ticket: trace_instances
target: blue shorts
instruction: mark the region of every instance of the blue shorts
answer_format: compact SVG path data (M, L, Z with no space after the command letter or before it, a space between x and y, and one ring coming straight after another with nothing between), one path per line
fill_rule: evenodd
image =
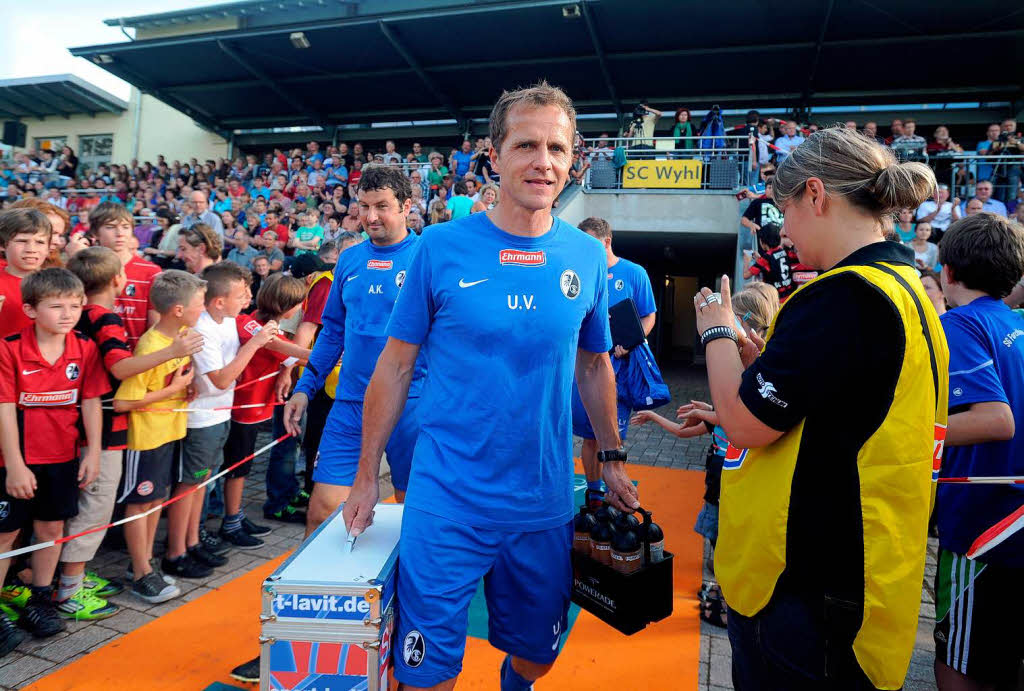
M357 471L361 447L363 401L335 400L326 422L317 455L312 478L314 482L342 486L352 486ZM398 421L385 448L394 487L402 491L407 490L413 452L418 432L418 421L415 416L419 398L410 398L406 402L403 412Z
M596 439L596 435L593 429L575 383L572 390L572 430L574 435L586 439ZM621 441L626 439L632 410L617 399L617 419Z
M489 641L496 648L537 664L550 664L557 657L560 640L566 630L572 578L571 562L572 524L535 532L517 533L479 529L435 515L405 507L399 545L396 630L394 663L396 678L403 683L426 688L457 676L461 671L468 626L468 610L479 581L483 577L489 618Z

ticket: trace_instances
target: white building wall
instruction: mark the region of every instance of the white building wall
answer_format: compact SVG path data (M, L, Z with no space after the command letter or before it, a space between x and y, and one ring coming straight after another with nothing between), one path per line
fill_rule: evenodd
M140 93L133 87L128 109L122 113L98 113L93 117L86 114L68 117L50 116L42 120L27 118L25 122L27 126L26 146L32 149L37 138L64 138L77 153L81 154L79 137L87 135L108 134L113 136L110 162L127 164L135 156L136 146L140 163L147 160L155 163L158 154L163 154L168 161L189 159L196 156L200 161L228 155L228 142L220 136L200 127L189 117L148 95L142 95L137 145L135 127L135 113Z

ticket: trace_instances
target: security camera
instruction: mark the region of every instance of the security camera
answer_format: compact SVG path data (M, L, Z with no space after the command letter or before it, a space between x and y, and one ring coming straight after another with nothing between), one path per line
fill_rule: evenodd
M579 18L581 15L581 9L579 4L568 5L562 6L562 14L564 18L571 19Z

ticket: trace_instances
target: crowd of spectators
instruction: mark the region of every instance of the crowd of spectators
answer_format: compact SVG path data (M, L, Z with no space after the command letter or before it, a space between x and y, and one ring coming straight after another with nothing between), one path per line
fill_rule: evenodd
M81 166L73 150L66 146L59 153L48 150L19 153L13 161L0 161L0 199L4 208L24 198L40 198L67 211L71 218L67 231L53 243L63 252L70 243L72 253L84 235L89 211L105 201L124 205L136 220L135 234L140 252L163 268L182 268L176 256L178 233L202 222L222 237L226 254L250 269L256 256L266 256L274 271L289 265L296 256L315 251L324 242L335 241L345 232L361 232L356 187L366 165L385 165L400 168L412 184L412 208L407 220L411 229L420 233L423 227L493 208L500 200L499 175L489 160L490 139L482 136L446 153L414 143L408 152L399 153L393 140L385 142L382 151L371 150L360 143L323 147L315 141L287 152L277 149L261 158L252 154L234 159L168 161L160 154L155 162L133 160L128 164L101 164L90 170Z

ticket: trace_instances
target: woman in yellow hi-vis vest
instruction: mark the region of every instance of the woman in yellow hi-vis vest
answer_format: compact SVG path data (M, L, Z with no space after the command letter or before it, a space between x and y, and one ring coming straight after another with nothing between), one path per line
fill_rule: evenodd
M727 278L723 277L721 295L705 288L694 298L714 406L732 444L723 466L716 571L727 603L735 688L794 691L802 689L897 689L902 686L914 645L925 561L927 527L946 422L949 355L940 323L915 270L913 252L883 238L897 209L916 206L933 193L936 178L924 164L897 162L890 151L851 130L833 127L813 134L780 165L774 179L774 198L785 214L785 227L803 262L823 273L796 291L779 312L762 346L734 333Z

